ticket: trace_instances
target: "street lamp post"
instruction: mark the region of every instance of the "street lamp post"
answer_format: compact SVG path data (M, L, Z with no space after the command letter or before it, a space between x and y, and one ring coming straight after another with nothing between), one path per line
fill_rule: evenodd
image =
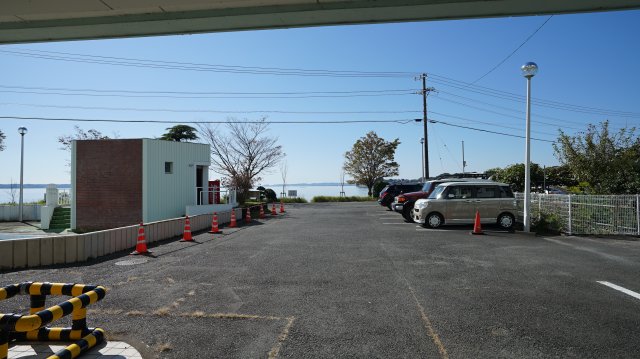
M531 214L530 211L530 171L530 123L531 83L531 78L537 74L538 70L538 66L533 62L528 62L521 67L523 76L527 79L526 117L526 131L525 135L526 139L525 156L525 172L524 195L524 232L530 232L530 227Z
M23 222L23 178L24 156L24 135L28 132L26 127L21 127L17 130L21 136L21 153L20 176L20 182L19 205L19 222Z
M421 138L420 143L421 143L422 155L422 174L423 182L426 182L425 169L424 154L425 156L424 147L424 143L425 139L423 138Z

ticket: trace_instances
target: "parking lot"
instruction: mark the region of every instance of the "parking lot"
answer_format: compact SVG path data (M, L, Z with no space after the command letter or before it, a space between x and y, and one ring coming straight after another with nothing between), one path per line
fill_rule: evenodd
M316 358L338 357L381 358L537 358L560 357L592 358L640 356L640 299L632 295L640 290L640 241L565 237L542 238L484 227L488 235L470 236L471 225L431 230L404 221L400 215L374 203L296 205L287 207L287 213L235 229L223 228L223 235L197 234L196 243L168 242L152 248L155 256L131 258L124 253L85 265L19 271L2 274L2 285L28 280L107 285L108 295L89 312L89 324L105 328L112 339L123 340L135 346L147 358L157 357ZM0 302L0 312L29 308L26 297Z

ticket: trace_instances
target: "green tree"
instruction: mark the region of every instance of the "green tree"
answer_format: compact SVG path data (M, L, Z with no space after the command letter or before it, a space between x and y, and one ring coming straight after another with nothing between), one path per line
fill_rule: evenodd
M553 186L568 187L575 186L579 183L575 179L569 167L565 165L558 166L547 167L545 171L546 173L546 182L547 186Z
M6 135L0 130L0 151L1 151L5 149L4 140L6 139Z
M635 134L635 128L623 128L613 134L610 130L608 121L604 121L597 126L590 124L585 132L573 136L569 136L561 130L558 140L554 145L555 154L561 164L567 166L580 186L588 189L590 193L599 194L627 194L640 192L640 140Z
M513 190L519 192L524 191L525 173L525 167L524 163L521 163L508 166L493 174L494 180L510 184ZM531 162L530 171L530 185L532 190L535 190L535 188L543 186L543 180L544 176L542 168L537 164ZM497 169L492 169L489 171L493 171Z
M178 125L165 129L169 131L160 137L161 140L180 142L183 141L190 141L197 140L198 138L196 129L190 126L186 125Z
M381 178L398 175L399 164L394 159L396 149L400 143L399 139L388 142L381 138L373 130L361 138L357 140L353 146L352 150L345 153L344 171L353 177L353 183L367 186L368 190L368 195L372 197L372 189L376 181Z

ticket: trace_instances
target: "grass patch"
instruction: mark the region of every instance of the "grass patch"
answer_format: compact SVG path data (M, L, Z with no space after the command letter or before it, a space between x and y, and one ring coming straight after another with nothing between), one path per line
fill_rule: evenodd
M337 196L316 196L312 198L312 202L320 203L321 202L363 202L374 201L375 199L374 197L362 196L343 196L345 197Z
M162 307L152 312L152 314L160 316L166 316L170 314L171 313L171 309L167 307Z
M282 202L285 203L308 203L308 202L305 198L301 197L298 197L294 198L281 198Z

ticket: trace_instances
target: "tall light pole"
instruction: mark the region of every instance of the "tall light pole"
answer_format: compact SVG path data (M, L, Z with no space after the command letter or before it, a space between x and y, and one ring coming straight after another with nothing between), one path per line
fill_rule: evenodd
M426 182L425 169L424 155L425 155L424 149L424 145L425 139L423 138L421 138L420 143L421 143L422 155L422 176L423 182Z
M525 135L526 139L525 156L525 172L524 195L524 232L530 232L530 221L531 217L530 208L530 119L531 85L531 79L538 73L538 66L533 62L528 62L521 67L522 74L527 80L526 118L526 131Z
M21 136L21 153L20 176L20 182L19 205L19 222L23 222L23 178L24 156L24 136L28 131L26 127L21 127L17 130Z

